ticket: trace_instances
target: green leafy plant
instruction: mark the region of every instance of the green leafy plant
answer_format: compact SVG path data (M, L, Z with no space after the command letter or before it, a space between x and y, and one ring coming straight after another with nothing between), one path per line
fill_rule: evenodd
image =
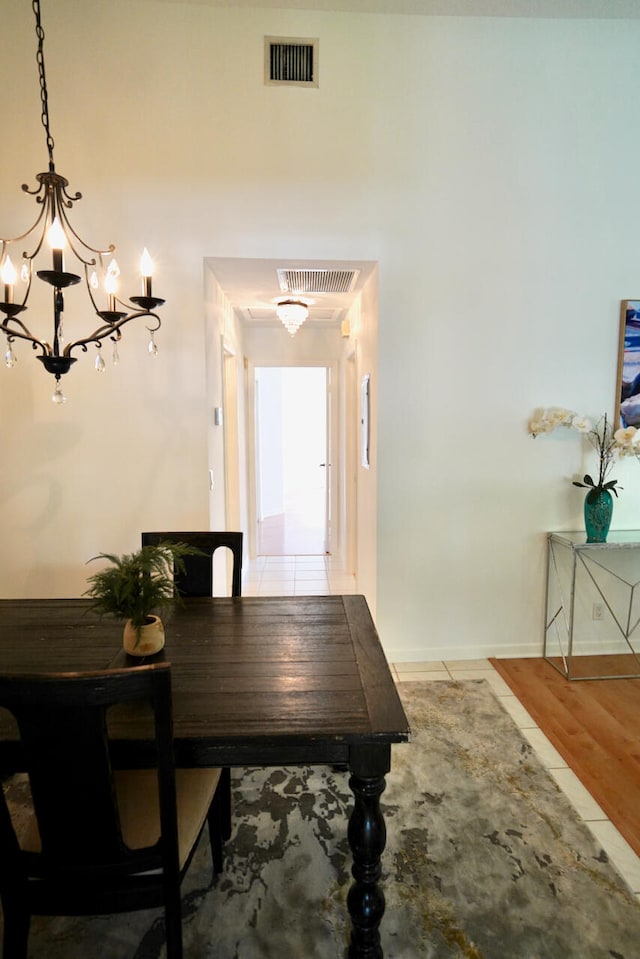
M129 554L118 555L105 553L99 554L88 561L105 560L110 564L87 579L89 587L84 594L93 600L90 608L102 615L110 615L122 620L130 620L139 637L141 628L149 622L151 615L179 600L180 595L174 580L174 571L184 573L184 557L188 555L203 555L199 549L183 543L163 543L141 547L139 551Z

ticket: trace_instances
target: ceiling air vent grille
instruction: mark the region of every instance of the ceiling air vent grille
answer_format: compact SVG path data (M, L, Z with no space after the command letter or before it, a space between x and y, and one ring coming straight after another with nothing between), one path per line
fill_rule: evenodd
M280 288L283 293L310 294L335 293L348 293L352 291L359 274L359 270L349 269L344 270L326 269L278 269L277 272Z
M265 37L265 84L274 85L318 86L318 39L313 39Z

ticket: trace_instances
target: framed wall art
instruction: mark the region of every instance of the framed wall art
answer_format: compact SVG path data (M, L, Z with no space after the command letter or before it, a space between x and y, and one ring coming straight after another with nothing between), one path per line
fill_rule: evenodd
M614 428L630 426L640 427L640 299L636 300L622 300L621 305L615 416Z
M370 373L362 377L361 388L361 466L367 469L370 469Z

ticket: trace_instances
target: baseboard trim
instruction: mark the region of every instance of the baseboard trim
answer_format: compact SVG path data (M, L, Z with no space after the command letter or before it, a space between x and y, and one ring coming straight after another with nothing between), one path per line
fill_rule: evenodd
M388 646L383 643L386 657L389 662L396 663L419 662L431 662L487 659L492 658L524 658L541 657L543 654L542 643L517 643L501 645L492 644L467 646L435 646L418 648L416 647Z

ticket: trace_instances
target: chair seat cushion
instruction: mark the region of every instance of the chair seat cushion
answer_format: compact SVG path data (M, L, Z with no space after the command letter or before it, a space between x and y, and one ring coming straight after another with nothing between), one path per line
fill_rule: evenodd
M138 770L116 771L114 775L118 799L123 840L131 850L155 844L160 837L160 821L156 770ZM216 768L176 769L176 788L178 819L179 856L180 868L184 866L201 832L215 793L220 777L220 770Z
M123 841L128 848L137 849L152 846L158 841L160 834L159 801L156 770L152 769L137 770L118 770L113 773L117 795ZM218 768L176 769L176 790L178 817L179 861L182 870L200 834L216 791L221 772ZM22 849L31 852L41 852L41 844L36 817L33 813L23 817L18 832L18 840Z

